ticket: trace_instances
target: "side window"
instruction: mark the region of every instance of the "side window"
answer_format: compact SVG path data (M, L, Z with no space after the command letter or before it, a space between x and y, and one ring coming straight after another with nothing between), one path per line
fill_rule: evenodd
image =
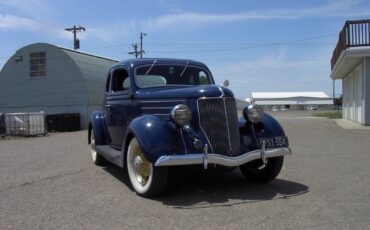
M208 85L209 83L209 81L205 72L204 71L200 71L199 74L199 81L200 85Z
M121 68L120 69L116 69L112 72L111 79L111 91L114 92L124 91L129 90L130 86L130 82L129 78L128 73L125 69Z

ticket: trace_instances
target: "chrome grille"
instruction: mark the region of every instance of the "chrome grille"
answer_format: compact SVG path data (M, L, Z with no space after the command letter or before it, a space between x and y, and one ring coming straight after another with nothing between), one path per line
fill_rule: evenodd
M207 136L212 148L213 152L219 154L232 156L233 155L238 155L240 152L240 141L238 123L236 104L234 98L207 98L203 99L198 99L198 106L200 126L203 130Z

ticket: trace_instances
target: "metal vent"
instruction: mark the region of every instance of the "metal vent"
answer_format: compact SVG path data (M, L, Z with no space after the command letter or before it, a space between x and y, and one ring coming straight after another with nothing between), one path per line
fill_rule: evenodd
M210 142L213 152L219 154L232 156L240 154L240 136L239 131L236 104L234 98L206 98L204 99L198 99L198 106L200 126L203 130L207 136Z

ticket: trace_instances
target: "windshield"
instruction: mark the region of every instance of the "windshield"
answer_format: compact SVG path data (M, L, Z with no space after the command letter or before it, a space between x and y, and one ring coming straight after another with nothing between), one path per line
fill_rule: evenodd
M154 63L151 65L139 67L136 70L135 80L138 87L143 88L163 86L180 85L207 85L211 84L211 80L209 75L207 71L198 67L191 66L185 65L155 65Z

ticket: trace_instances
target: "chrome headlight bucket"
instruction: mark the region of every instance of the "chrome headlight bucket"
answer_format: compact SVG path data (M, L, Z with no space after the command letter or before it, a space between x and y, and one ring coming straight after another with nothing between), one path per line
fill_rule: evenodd
M243 109L243 116L245 119L250 121L250 122L255 124L261 122L263 118L264 114L264 112L262 106L254 104L252 104Z
M177 124L182 126L190 123L192 119L192 113L190 109L187 105L182 104L178 104L180 105L176 105L171 111L170 114L173 121Z

